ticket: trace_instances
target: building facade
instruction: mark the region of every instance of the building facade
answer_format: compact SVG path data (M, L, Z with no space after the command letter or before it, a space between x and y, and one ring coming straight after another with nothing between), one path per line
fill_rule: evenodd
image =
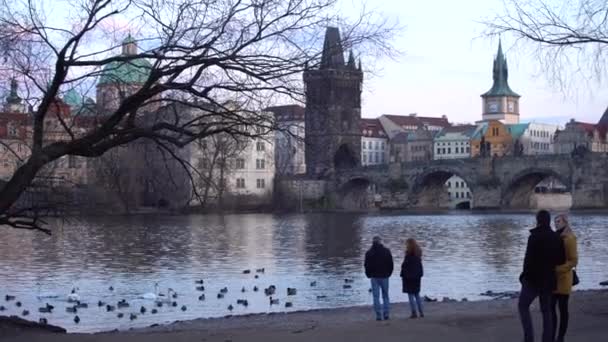
M275 134L275 166L277 176L302 174L306 173L305 154L305 108L298 105L287 105L266 108L268 111L273 113L279 128Z
M387 164L389 160L389 149L388 138L382 127L381 122L377 119L361 119L360 124L362 137L361 140L361 162L362 166L385 164Z
M360 166L361 146L361 135L359 124L361 117L361 90L363 75L360 64L357 66L352 51L346 64L339 31L336 27L329 27L326 32L320 65L318 69L309 69L305 71L303 77L306 88L306 109L305 120L306 164L307 174L314 177L322 176L336 169Z
M519 124L524 126L524 129L520 136L513 136L514 141L518 141L521 143L524 155L529 155L550 154L554 153L554 149L555 135L558 129L557 125L532 122L525 124ZM513 132L518 129L512 129Z
M471 150L470 145L472 136L477 126L469 125L462 125L460 126L454 126L445 128L437 134L434 140L434 159L452 159L471 158Z
M511 134L509 131L508 126L497 120L480 123L473 134L471 141L471 157L501 157L512 153L513 143L513 139Z
M499 43L498 50L493 63L493 84L491 89L485 93L481 95L482 101L482 121L498 120L506 124L515 124L519 123L519 101L520 95L511 90L508 83L508 69L506 57L504 56L500 41Z
M564 129L557 132L555 136L554 145L555 153L560 154L568 154L572 153L576 150L581 148L588 151L595 152L608 152L608 125L578 122L573 119L567 123Z

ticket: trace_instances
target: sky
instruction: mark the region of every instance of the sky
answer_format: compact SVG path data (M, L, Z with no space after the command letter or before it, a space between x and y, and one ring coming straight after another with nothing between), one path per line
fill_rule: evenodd
M447 115L451 122L458 123L473 122L481 119L481 95L492 87L492 63L498 47L498 40L480 36L485 27L480 21L493 17L503 9L503 0L464 0L460 1L444 0L417 1L407 0L383 0L368 3L368 7L381 12L390 19L396 19L405 29L393 43L403 54L394 60L384 59L373 64L382 66L377 75L364 79L362 104L362 116L373 118L387 113L396 114L416 113L422 116L436 116ZM597 122L608 105L608 92L600 90L600 84L574 84L575 94L566 94L557 86L550 83L537 60L520 45L514 47L515 39L503 35L502 42L509 65L509 86L522 96L520 100L520 120L562 124L573 118L580 121ZM344 4L352 4L353 0L344 0Z
M339 0L339 13L347 16L356 14L363 5L369 10L373 11L393 22L397 21L405 28L391 43L402 53L394 59L371 60L362 53L363 66L373 66L375 73L365 73L362 98L362 116L369 118L377 117L383 114L406 114L415 113L421 116L436 116L447 115L452 123L471 123L481 119L481 95L492 87L492 63L497 50L498 39L483 37L482 33L485 28L481 21L494 17L503 10L503 0L426 0ZM502 42L509 66L509 83L511 88L520 95L520 121L525 122L532 121L563 124L572 118L587 122L597 122L608 105L608 90L602 90L599 83L569 84L576 92L567 94L557 86L550 83L539 62L521 44L516 46L513 37L502 36ZM65 2L42 0L45 5L53 4L54 13L69 12Z

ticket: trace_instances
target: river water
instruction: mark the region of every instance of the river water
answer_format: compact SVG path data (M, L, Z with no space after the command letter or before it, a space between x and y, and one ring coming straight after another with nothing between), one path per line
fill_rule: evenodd
M48 318L49 323L65 327L70 331L92 332L143 326L204 317L218 317L230 314L229 305L234 305L233 314L286 311L370 304L369 283L362 270L363 257L374 235L380 235L395 257L395 272L391 280L392 301L405 301L406 297L401 291L399 269L403 256L403 243L408 236L417 238L423 247L425 272L422 294L437 297L481 299L480 292L518 290L518 279L529 228L533 227L534 217L530 214L487 214L479 215L454 213L445 215L413 215L391 214L365 215L343 214L278 215L260 214L217 216L135 217L79 219L56 224L52 237L32 232L3 229L0 244L0 304L8 309L1 314L21 314L24 309L30 310L29 319ZM599 282L608 278L608 215L575 214L570 219L579 239L579 289L597 288ZM137 298L144 293L153 292L156 281L163 292L172 287L178 294L177 307L162 306L157 314L150 314L154 301ZM81 323L73 323L74 314L65 312L68 292L78 286L78 296L90 306L77 312ZM129 300L131 307L111 312L97 306L99 300L115 305L119 299ZM270 285L276 285L279 305L271 305L262 290ZM205 282L205 301L199 301L195 280L203 278ZM48 302L57 308L52 314L39 314L38 308ZM15 295L24 305L18 309L15 301L5 301L5 294ZM224 299L218 299L217 295L224 286L229 289ZM297 288L296 296L287 296L286 287ZM353 279L352 288L343 288L344 279ZM236 299L248 299L249 306L236 305ZM128 317L133 311L139 317L131 322ZM145 314L139 314L140 306L148 308ZM285 301L293 302L293 307L285 308ZM117 312L125 312L125 318L117 318ZM38 300L37 296L60 296ZM264 273L255 273L257 268L264 268ZM253 292L253 286L259 286L260 292ZM250 274L242 273L249 268Z

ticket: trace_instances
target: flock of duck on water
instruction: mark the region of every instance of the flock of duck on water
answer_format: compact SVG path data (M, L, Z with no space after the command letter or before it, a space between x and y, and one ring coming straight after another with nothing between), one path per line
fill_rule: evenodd
M154 307L150 309L150 314L157 314L159 309L164 306L177 307L178 293L171 288L167 288L166 293L160 291L158 283L154 284L154 292L145 293L136 297L139 299L150 300L154 302ZM66 312L74 314L73 322L77 324L80 323L79 310L88 308L89 304L81 300L78 287L74 287L67 296L67 302L69 305L65 307ZM100 300L96 303L99 308L105 307L106 312L113 312L118 309L130 308L130 303L125 299L121 299L113 305ZM276 293L277 289L275 285L271 285L263 289L264 293L268 298L270 306L280 304L279 299L273 297ZM198 297L199 301L205 301L205 283L203 279L195 280L195 290L202 293ZM47 303L43 306L38 308L38 313L48 314L52 314L55 309L53 305ZM14 302L16 307L21 308L23 304L14 296L6 293L5 298L5 302ZM217 299L223 299L228 292L228 287L223 287L217 294ZM39 295L37 299L55 299L60 298L60 295ZM343 289L350 289L354 280L350 279L344 279ZM247 299L237 299L236 304L246 307L250 304ZM298 289L287 287L287 296L295 296ZM265 268L255 269L255 279L259 278L259 274L265 273ZM147 313L149 309L142 305L139 310L139 316ZM128 315L130 320L135 320L138 316L137 312L132 312ZM286 300L285 305L286 309L293 307L293 302ZM47 318L43 317L39 320L39 324L48 324ZM22 316L29 316L30 310L24 309L21 313ZM123 318L126 314L118 311L117 318ZM230 303L227 308L231 313L235 307ZM0 313L8 309L4 306L0 305ZM188 309L186 305L182 305L180 308L183 312ZM255 293L260 291L257 285L252 288ZM309 287L315 287L318 282L312 281ZM251 270L244 270L242 274L251 274ZM324 299L326 296L318 294L317 299ZM244 286L241 290L242 294L248 291ZM114 291L114 286L109 286L108 291Z

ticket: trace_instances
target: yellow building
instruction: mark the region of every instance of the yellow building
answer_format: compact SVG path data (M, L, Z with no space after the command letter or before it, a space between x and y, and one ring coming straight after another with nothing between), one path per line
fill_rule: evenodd
M480 124L474 133L471 140L471 156L501 157L510 153L513 145L513 138L507 126L498 120L491 120Z

